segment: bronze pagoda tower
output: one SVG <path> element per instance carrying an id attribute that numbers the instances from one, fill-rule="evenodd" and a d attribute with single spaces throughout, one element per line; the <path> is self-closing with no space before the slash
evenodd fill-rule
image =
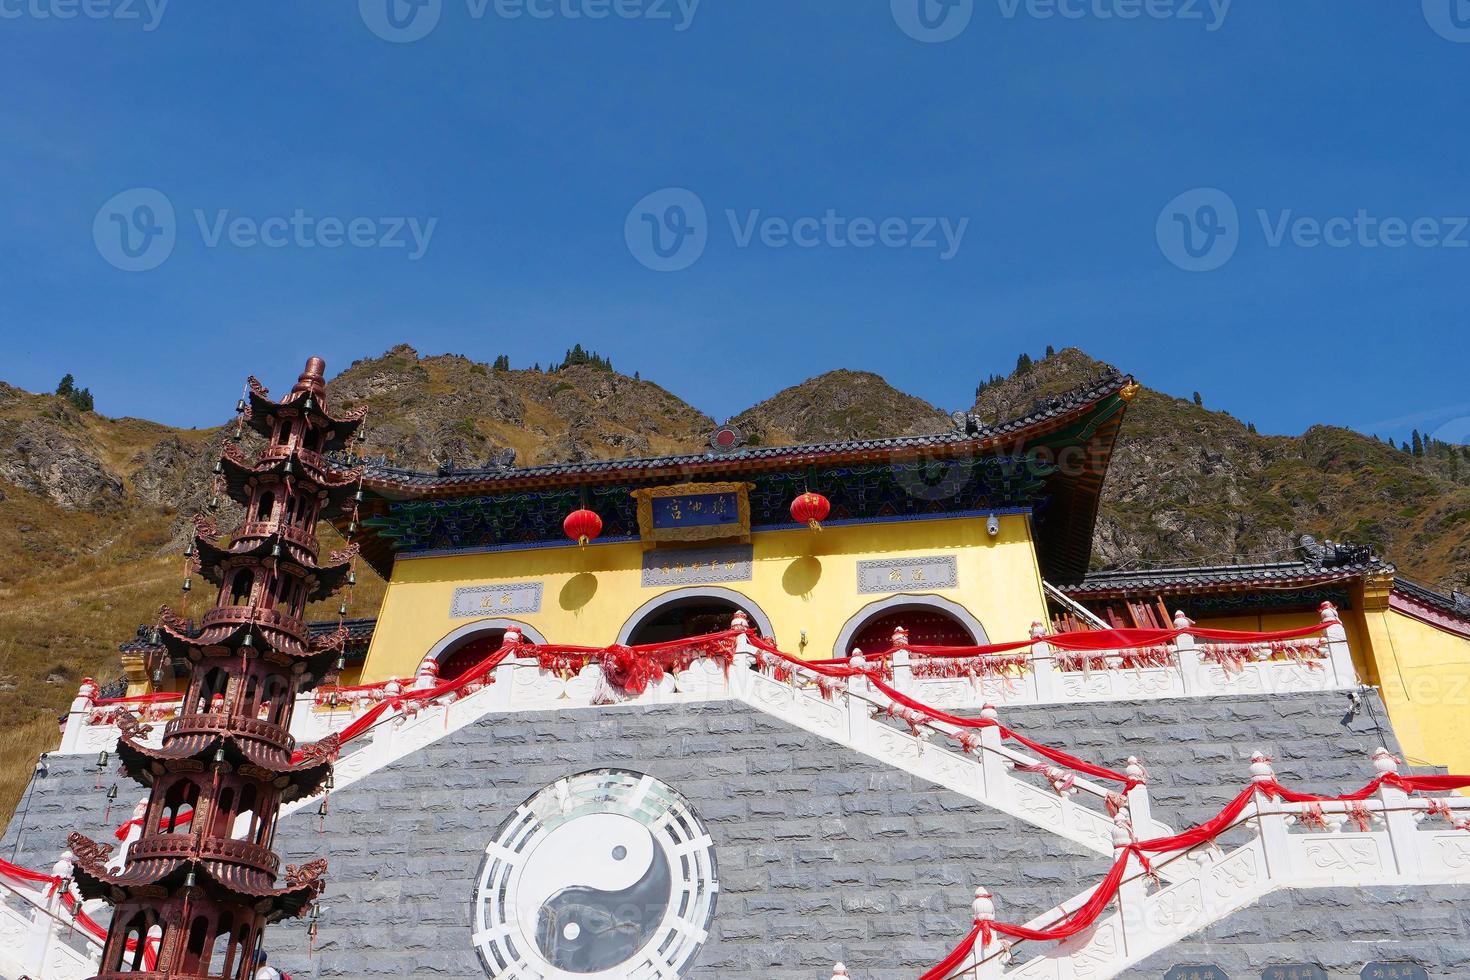
<path id="1" fill-rule="evenodd" d="M 159 749 L 144 744 L 150 730 L 128 714 L 119 718 L 118 756 L 126 773 L 151 790 L 141 836 L 130 847 L 121 871 L 107 867 L 110 848 L 73 833 L 76 883 L 85 897 L 104 899 L 114 907 L 98 978 L 132 977 L 249 980 L 266 925 L 304 913 L 324 887 L 325 860 L 289 867 L 278 885 L 279 859 L 272 849 L 280 806 L 329 789 L 337 736 L 297 749 L 289 732 L 296 697 L 339 668 L 344 630 L 313 643 L 304 616 L 308 602 L 329 597 L 353 578 L 354 544 L 320 564 L 316 527 L 323 519 L 356 514 L 361 472 L 333 469 L 324 455 L 342 446 L 360 426 L 365 409 L 337 416 L 328 412 L 323 360 L 312 357 L 291 392 L 277 402 L 251 377 L 233 442 L 227 441 L 215 470 L 217 487 L 242 505 L 245 517 L 225 548 L 213 519 L 198 516 L 189 566 L 218 588 L 217 599 L 196 625 L 163 608 L 159 633 L 174 662 L 189 664 L 189 679 L 178 716 L 166 724 Z M 252 466 L 238 443 L 247 424 L 266 441 Z"/>

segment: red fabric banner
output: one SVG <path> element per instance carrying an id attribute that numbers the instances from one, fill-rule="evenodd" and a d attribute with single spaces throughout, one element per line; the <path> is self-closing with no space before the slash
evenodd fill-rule
<path id="1" fill-rule="evenodd" d="M 99 707 L 118 705 L 161 703 L 175 701 L 182 701 L 184 694 L 176 692 L 158 692 L 154 693 L 128 697 L 107 699 L 98 699 L 93 702 L 94 706 Z"/>

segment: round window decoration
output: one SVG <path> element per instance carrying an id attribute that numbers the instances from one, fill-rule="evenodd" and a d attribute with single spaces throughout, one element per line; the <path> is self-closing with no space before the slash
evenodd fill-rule
<path id="1" fill-rule="evenodd" d="M 713 841 L 686 800 L 669 786 L 643 773 L 603 769 L 571 776 L 545 787 L 520 806 L 489 845 L 478 877 L 472 938 L 488 975 L 499 980 L 608 980 L 619 977 L 664 980 L 683 976 L 706 938 L 719 891 Z"/>

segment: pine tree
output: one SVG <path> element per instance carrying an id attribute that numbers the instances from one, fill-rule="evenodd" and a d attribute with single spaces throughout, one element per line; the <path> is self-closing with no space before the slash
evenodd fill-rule
<path id="1" fill-rule="evenodd" d="M 1412 454 L 1417 457 L 1422 457 L 1424 454 L 1424 442 L 1419 432 L 1415 428 L 1411 435 Z"/>
<path id="2" fill-rule="evenodd" d="M 496 371 L 510 371 L 510 362 L 507 354 L 501 354 L 493 361 L 492 369 Z"/>
<path id="3" fill-rule="evenodd" d="M 1045 357 L 1049 359 L 1055 356 L 1055 348 L 1051 345 L 1047 345 L 1045 352 Z"/>
<path id="4" fill-rule="evenodd" d="M 1193 393 L 1193 400 L 1195 405 L 1201 407 L 1203 406 L 1202 395 L 1198 390 Z"/>
<path id="5" fill-rule="evenodd" d="M 1254 435 L 1258 433 L 1256 426 L 1252 421 L 1247 427 L 1249 433 Z"/>
<path id="6" fill-rule="evenodd" d="M 1021 376 L 1030 372 L 1034 363 L 1028 353 L 1023 353 L 1019 355 L 1014 375 Z"/>
<path id="7" fill-rule="evenodd" d="M 58 384 L 54 394 L 64 399 L 80 411 L 87 412 L 94 411 L 94 400 L 89 388 L 78 389 L 75 385 L 74 375 L 67 373 Z"/>

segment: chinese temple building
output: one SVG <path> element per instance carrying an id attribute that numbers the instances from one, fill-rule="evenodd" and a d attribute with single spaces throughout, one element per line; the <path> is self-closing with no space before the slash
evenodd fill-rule
<path id="1" fill-rule="evenodd" d="M 122 646 L 126 696 L 111 699 L 84 685 L 24 823 L 5 832 L 13 867 L 43 868 L 32 908 L 1 920 L 0 977 L 247 977 L 256 947 L 296 978 L 422 976 L 516 980 L 709 977 L 1020 980 L 1470 977 L 1470 774 L 1464 727 L 1470 693 L 1470 599 L 1417 586 L 1366 549 L 1303 538 L 1291 563 L 1090 572 L 1099 495 L 1136 383 L 1113 375 L 1004 423 L 957 415 L 953 430 L 928 436 L 789 447 L 748 446 L 723 427 L 703 453 L 644 459 L 417 473 L 339 452 L 359 417 L 330 417 L 319 365 L 280 403 L 258 390 L 244 413 L 268 443 L 255 465 L 227 451 L 220 482 L 245 505 L 247 520 L 224 546 L 204 526 L 191 557 L 219 595 L 198 626 L 172 616 Z M 380 607 L 320 625 L 300 622 L 302 604 L 348 583 L 353 561 L 367 562 L 389 583 Z M 209 911 L 205 934 L 149 929 L 185 899 Z M 312 525 L 329 519 L 352 546 L 319 564 Z M 112 812 L 115 762 L 152 792 Z M 253 793 L 264 823 L 232 817 L 223 789 Z M 277 450 L 280 418 L 312 421 Z M 115 856 L 70 833 L 119 842 Z M 190 826 L 161 835 L 187 805 Z M 276 880 L 285 859 L 310 869 Z M 292 581 L 262 597 L 281 567 Z"/>

